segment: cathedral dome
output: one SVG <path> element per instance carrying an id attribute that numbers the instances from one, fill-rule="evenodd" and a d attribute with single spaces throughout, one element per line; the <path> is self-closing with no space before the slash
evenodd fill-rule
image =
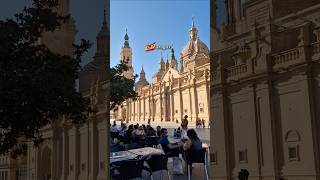
<path id="1" fill-rule="evenodd" d="M 198 37 L 196 40 L 194 40 L 190 39 L 184 47 L 181 53 L 182 55 L 182 57 L 184 57 L 191 54 L 198 53 L 205 53 L 209 54 L 209 49 L 206 45 L 206 44 L 202 42 Z"/>
<path id="2" fill-rule="evenodd" d="M 198 33 L 197 29 L 194 24 L 194 20 L 192 20 L 192 26 L 190 30 L 189 31 L 189 40 L 184 47 L 181 53 L 182 57 L 182 58 L 187 57 L 193 55 L 197 53 L 203 53 L 209 55 L 209 49 L 205 43 L 200 40 L 197 33 Z"/>

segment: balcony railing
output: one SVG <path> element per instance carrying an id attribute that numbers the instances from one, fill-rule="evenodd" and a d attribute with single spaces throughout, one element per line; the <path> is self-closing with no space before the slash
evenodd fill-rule
<path id="1" fill-rule="evenodd" d="M 320 58 L 320 42 L 315 42 L 317 43 L 313 43 L 312 45 L 313 57 L 312 55 L 313 58 L 311 59 L 315 60 L 319 60 Z"/>
<path id="2" fill-rule="evenodd" d="M 305 58 L 304 55 L 304 47 L 302 46 L 300 47 L 299 47 L 282 52 L 273 56 L 273 68 L 275 69 L 282 68 L 286 68 L 291 65 L 292 65 L 301 61 Z"/>
<path id="3" fill-rule="evenodd" d="M 226 69 L 227 75 L 228 78 L 237 77 L 240 75 L 245 74 L 243 73 L 247 73 L 248 69 L 247 64 L 240 64 L 242 65 L 238 65 L 230 67 L 229 67 Z"/>

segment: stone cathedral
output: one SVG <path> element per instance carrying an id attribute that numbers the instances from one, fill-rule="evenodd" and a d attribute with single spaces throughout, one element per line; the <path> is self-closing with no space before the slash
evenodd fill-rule
<path id="1" fill-rule="evenodd" d="M 211 58 L 211 85 L 210 89 L 211 99 L 211 116 L 214 122 L 211 128 L 211 160 L 213 179 L 218 180 L 236 180 L 241 169 L 247 169 L 250 173 L 249 180 L 320 180 L 320 174 L 320 46 L 320 2 L 313 0 L 241 0 L 237 1 L 227 0 L 225 6 L 214 8 L 218 13 L 223 8 L 227 15 L 225 24 L 218 26 L 211 26 Z M 215 20 L 223 17 L 218 16 L 222 14 L 214 14 Z"/>
<path id="2" fill-rule="evenodd" d="M 139 78 L 135 85 L 135 90 L 138 94 L 137 100 L 128 99 L 120 106 L 111 111 L 111 121 L 116 120 L 122 120 L 129 124 L 136 123 L 142 123 L 146 124 L 149 120 L 151 124 L 167 126 L 173 125 L 177 127 L 177 122 L 180 122 L 184 115 L 188 115 L 191 121 L 198 119 L 204 119 L 207 125 L 209 118 L 209 84 L 210 80 L 209 72 L 210 64 L 209 49 L 200 39 L 194 21 L 192 21 L 192 25 L 189 31 L 189 40 L 184 47 L 180 55 L 180 68 L 174 53 L 173 47 L 170 52 L 170 58 L 166 60 L 162 57 L 160 59 L 158 71 L 153 75 L 152 82 L 147 82 L 145 72 L 142 66 Z M 123 74 L 128 78 L 133 78 L 132 57 L 132 50 L 129 45 L 129 38 L 126 32 L 124 44 L 121 50 L 120 61 L 125 60 L 129 67 L 128 71 Z M 190 123 L 190 126 L 195 126 L 195 123 Z"/>
<path id="3" fill-rule="evenodd" d="M 83 96 L 90 99 L 91 105 L 95 112 L 90 115 L 88 120 L 85 124 L 78 126 L 71 124 L 67 119 L 63 119 L 60 123 L 51 124 L 41 130 L 44 141 L 38 148 L 34 147 L 32 142 L 28 147 L 27 154 L 15 160 L 7 156 L 0 156 L 0 180 L 108 180 L 109 165 L 108 162 L 108 139 L 109 110 L 107 110 L 109 104 L 108 100 L 109 84 L 109 75 L 106 68 L 109 67 L 110 42 L 109 27 L 105 10 L 102 27 L 97 36 L 97 49 L 93 61 L 87 64 L 80 73 L 79 84 L 79 90 Z M 47 45 L 52 51 L 66 55 L 72 55 L 73 51 L 72 44 L 75 39 L 76 29 L 74 19 L 65 24 L 58 30 L 52 33 L 45 34 L 40 42 Z M 60 0 L 60 4 L 58 12 L 62 14 L 69 14 L 69 0 Z"/>

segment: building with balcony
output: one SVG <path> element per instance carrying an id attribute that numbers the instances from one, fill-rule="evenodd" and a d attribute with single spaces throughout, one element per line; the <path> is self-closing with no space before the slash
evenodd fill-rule
<path id="1" fill-rule="evenodd" d="M 303 1 L 281 0 L 274 1 L 268 0 L 244 0 L 238 1 L 228 0 L 225 5 L 226 19 L 224 25 L 211 27 L 211 83 L 210 90 L 211 116 L 214 121 L 211 131 L 211 162 L 213 175 L 215 180 L 237 179 L 240 169 L 247 169 L 250 174 L 249 179 L 296 180 L 315 180 L 320 178 L 320 130 L 320 125 L 320 64 L 320 5 L 319 1 L 307 0 Z"/>

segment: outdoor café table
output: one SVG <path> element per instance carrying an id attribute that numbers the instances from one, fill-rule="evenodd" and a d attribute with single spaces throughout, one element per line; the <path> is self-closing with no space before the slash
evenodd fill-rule
<path id="1" fill-rule="evenodd" d="M 153 155 L 157 155 L 164 154 L 164 152 L 160 149 L 149 147 L 144 147 L 146 148 L 141 148 L 128 150 L 129 152 L 134 154 L 138 156 L 144 156 Z"/>
<path id="2" fill-rule="evenodd" d="M 110 164 L 113 163 L 119 162 L 122 161 L 131 159 L 135 159 L 137 156 L 137 155 L 132 153 L 128 151 L 120 151 L 118 152 L 114 152 L 110 153 Z"/>

